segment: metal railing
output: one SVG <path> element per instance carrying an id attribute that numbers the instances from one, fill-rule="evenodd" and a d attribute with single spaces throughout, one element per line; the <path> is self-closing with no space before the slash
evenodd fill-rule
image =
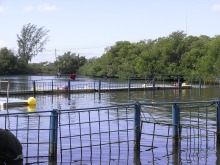
<path id="1" fill-rule="evenodd" d="M 218 150 L 215 148 L 217 136 L 220 132 L 220 118 L 219 114 L 220 108 L 220 101 L 203 101 L 199 102 L 139 102 L 132 104 L 127 104 L 103 107 L 80 109 L 43 111 L 27 113 L 0 114 L 0 122 L 1 128 L 9 129 L 20 141 L 23 147 L 24 158 L 24 163 L 55 162 L 73 162 L 84 163 L 90 161 L 102 162 L 101 161 L 109 162 L 114 160 L 130 162 L 131 157 L 138 162 L 145 159 L 149 162 L 154 161 L 141 154 L 152 154 L 157 162 L 164 159 L 169 162 L 169 155 L 172 155 L 174 161 L 180 157 L 182 162 L 186 161 L 194 156 L 193 153 L 199 150 L 201 154 L 212 154 Z M 186 158 L 175 152 L 185 152 L 189 154 Z M 162 159 L 156 159 L 155 157 L 159 157 Z"/>
<path id="2" fill-rule="evenodd" d="M 158 82 L 154 79 L 153 78 L 149 78 L 147 79 L 132 79 L 116 81 L 116 80 L 112 81 L 111 79 L 84 82 L 74 81 L 68 79 L 64 79 L 58 80 L 60 79 L 48 80 L 42 80 L 20 81 L 22 82 L 16 81 L 7 81 L 10 83 L 10 87 L 9 91 L 10 95 L 35 94 L 54 93 L 69 93 L 94 92 L 117 91 L 123 91 L 140 90 L 144 90 L 151 89 L 149 90 L 160 89 L 177 89 L 181 87 L 182 86 L 175 86 L 174 83 L 163 82 L 159 81 Z M 7 95 L 7 88 L 6 84 L 2 83 L 4 81 L 0 81 L 0 95 Z M 188 86 L 189 89 L 192 86 Z M 199 86 L 201 89 L 201 84 Z M 187 88 L 185 87 L 187 86 L 183 87 L 181 88 Z M 198 87 L 198 84 L 197 86 L 194 87 Z"/>

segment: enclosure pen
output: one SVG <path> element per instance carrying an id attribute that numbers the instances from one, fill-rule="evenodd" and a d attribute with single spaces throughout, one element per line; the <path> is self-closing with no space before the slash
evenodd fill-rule
<path id="1" fill-rule="evenodd" d="M 89 157 L 94 156 L 93 149 L 95 147 L 99 147 L 99 154 L 103 153 L 103 146 L 109 147 L 109 155 L 112 151 L 112 146 L 116 146 L 113 144 L 118 144 L 117 148 L 118 148 L 120 153 L 120 143 L 129 142 L 129 132 L 132 131 L 133 133 L 133 129 L 130 124 L 127 124 L 126 123 L 129 119 L 127 110 L 121 111 L 121 109 L 117 107 L 110 107 L 108 108 L 101 108 L 85 110 L 80 110 L 68 112 L 62 111 L 60 119 L 65 118 L 65 115 L 72 116 L 76 117 L 77 120 L 73 121 L 71 124 L 69 123 L 60 122 L 59 129 L 60 127 L 60 136 L 61 150 L 63 151 L 80 149 L 82 154 L 82 150 L 88 150 L 90 154 Z M 68 136 L 64 130 L 65 125 L 70 125 L 72 134 Z M 78 142 L 72 143 L 64 142 L 70 137 L 69 141 L 75 140 Z M 110 111 L 115 113 L 115 117 L 111 117 Z M 64 144 L 73 144 L 70 148 Z M 122 113 L 126 117 L 121 117 Z M 133 120 L 133 117 L 130 117 L 130 120 Z M 113 127 L 112 125 L 116 125 L 118 127 Z M 63 155 L 61 151 L 61 156 L 63 159 Z M 107 115 L 107 116 L 103 118 L 103 115 Z M 70 157 L 68 156 L 65 154 L 66 157 Z M 83 155 L 79 156 L 82 157 Z M 83 116 L 83 118 L 80 117 Z M 106 154 L 106 148 L 105 151 Z"/>
<path id="2" fill-rule="evenodd" d="M 81 82 L 75 81 L 68 79 L 50 79 L 36 80 L 32 80 L 24 82 L 12 81 L 0 81 L 0 95 L 7 96 L 9 91 L 10 95 L 22 95 L 33 94 L 34 96 L 38 94 L 49 94 L 68 93 L 66 94 L 75 93 L 93 93 L 97 92 L 99 93 L 104 92 L 108 92 L 113 91 L 111 92 L 126 91 L 130 92 L 133 91 L 151 90 L 178 89 L 183 89 L 202 88 L 201 84 L 199 85 L 193 84 L 186 85 L 181 85 L 175 86 L 177 85 L 171 83 L 165 84 L 165 82 L 157 81 L 153 78 L 144 79 L 142 78 L 138 79 L 130 78 L 127 81 L 119 82 L 112 81 L 111 79 L 107 79 L 103 80 L 99 79 L 92 82 Z M 7 86 L 5 82 L 10 83 L 10 89 L 11 90 L 7 91 Z M 181 84 L 180 80 L 178 80 L 178 83 Z"/>
<path id="3" fill-rule="evenodd" d="M 220 105 L 218 100 L 214 101 L 188 102 L 139 102 L 102 107 L 78 109 L 41 111 L 33 112 L 0 114 L 0 124 L 2 128 L 9 129 L 20 141 L 23 147 L 24 163 L 46 163 L 51 164 L 72 162 L 82 164 L 90 163 L 99 164 L 109 164 L 113 163 L 124 164 L 133 164 L 142 162 L 159 164 L 164 162 L 176 164 L 180 163 L 184 164 L 198 162 L 202 163 L 207 161 L 215 156 L 216 160 L 220 158 L 216 153 L 219 149 L 220 117 L 219 118 Z M 163 118 L 160 117 L 160 113 L 163 113 Z M 155 111 L 157 109 L 161 111 Z"/>

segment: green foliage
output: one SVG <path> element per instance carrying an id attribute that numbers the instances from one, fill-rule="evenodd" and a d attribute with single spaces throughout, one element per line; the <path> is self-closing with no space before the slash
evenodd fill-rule
<path id="1" fill-rule="evenodd" d="M 205 56 L 207 48 L 207 44 L 208 40 L 206 40 L 204 36 L 197 37 L 191 36 L 188 37 L 184 40 L 187 50 L 183 55 L 180 62 L 181 62 L 181 66 L 180 68 L 183 74 L 185 74 L 185 75 L 190 73 L 193 74 L 202 75 L 200 74 L 204 72 L 203 71 L 201 72 L 200 60 Z"/>
<path id="2" fill-rule="evenodd" d="M 28 64 L 27 69 L 26 75 L 27 74 L 56 74 L 56 70 L 55 69 L 54 64 L 46 61 L 47 62 L 35 63 Z"/>
<path id="3" fill-rule="evenodd" d="M 106 73 L 103 71 L 102 70 L 101 63 L 101 59 L 99 58 L 94 57 L 92 58 L 87 60 L 86 65 L 83 65 L 83 66 L 79 68 L 79 73 L 86 75 L 98 76 L 102 76 Z"/>
<path id="4" fill-rule="evenodd" d="M 64 54 L 64 55 L 58 57 L 56 61 L 54 63 L 56 68 L 60 70 L 62 74 L 65 74 L 76 73 L 79 68 L 79 67 L 83 66 L 86 62 L 86 58 L 83 56 L 79 57 L 81 56 L 74 54 L 76 53 L 67 52 L 65 53 Z"/>
<path id="5" fill-rule="evenodd" d="M 54 67 L 52 63 L 46 62 L 39 63 L 27 64 L 26 63 L 23 59 L 16 56 L 14 54 L 11 50 L 8 50 L 7 48 L 4 48 L 0 49 L 0 75 L 19 74 L 54 74 L 56 73 Z"/>
<path id="6" fill-rule="evenodd" d="M 7 49 L 8 48 L 4 48 L 0 49 L 0 74 L 3 75 L 9 74 L 13 74 L 19 71 L 19 67 L 17 62 L 18 60 L 19 59 L 15 56 L 14 55 L 12 51 Z"/>
<path id="7" fill-rule="evenodd" d="M 19 45 L 18 56 L 6 48 L 2 48 L 0 51 L 0 74 L 11 74 L 30 73 L 35 74 L 37 73 L 46 74 L 50 73 L 55 74 L 58 69 L 64 74 L 75 73 L 78 71 L 82 74 L 101 77 L 106 76 L 123 78 L 134 77 L 153 76 L 174 75 L 167 78 L 176 78 L 176 75 L 184 75 L 185 80 L 189 80 L 193 76 L 200 78 L 202 77 L 204 81 L 211 83 L 215 82 L 220 76 L 220 36 L 217 35 L 212 38 L 204 35 L 198 36 L 187 36 L 183 31 L 177 31 L 172 33 L 166 37 L 161 37 L 154 40 L 142 40 L 136 43 L 132 43 L 128 41 L 118 41 L 112 46 L 106 48 L 104 53 L 101 57 L 88 59 L 88 60 L 83 56 L 76 55 L 75 53 L 67 52 L 63 55 L 58 57 L 54 64 L 46 62 L 35 64 L 28 64 L 29 61 L 39 52 L 43 50 L 44 45 L 47 41 L 47 31 L 42 28 L 39 29 L 34 25 L 29 24 L 24 26 L 22 30 L 21 36 L 18 36 L 18 43 Z"/>
<path id="8" fill-rule="evenodd" d="M 134 75 L 156 75 L 163 74 L 184 75 L 185 78 L 189 78 L 193 75 L 196 75 L 205 79 L 213 80 L 220 76 L 220 36 L 216 36 L 212 38 L 204 35 L 198 36 L 188 36 L 182 31 L 173 32 L 173 33 L 166 37 L 159 38 L 155 40 L 147 40 L 140 41 L 136 43 L 132 43 L 128 41 L 121 41 L 110 47 L 106 48 L 106 52 L 99 58 L 94 58 L 87 61 L 84 66 L 80 67 L 80 72 L 87 75 L 100 76 L 108 75 L 122 78 L 126 77 L 130 77 Z"/>
<path id="9" fill-rule="evenodd" d="M 48 39 L 47 33 L 49 32 L 48 30 L 44 29 L 44 27 L 37 28 L 37 26 L 29 23 L 29 24 L 23 26 L 20 36 L 18 35 L 17 34 L 18 52 L 18 56 L 21 58 L 28 64 L 29 61 L 40 52 L 42 52 L 46 43 L 47 43 Z"/>

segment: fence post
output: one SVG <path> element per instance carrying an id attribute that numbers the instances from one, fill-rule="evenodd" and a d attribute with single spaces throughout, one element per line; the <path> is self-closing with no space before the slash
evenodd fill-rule
<path id="1" fill-rule="evenodd" d="M 128 82 L 128 91 L 130 94 L 131 83 L 131 79 L 129 77 Z"/>
<path id="2" fill-rule="evenodd" d="M 217 130 L 217 134 L 220 135 L 220 101 L 219 101 L 215 104 L 217 104 L 217 113 L 216 118 Z"/>
<path id="3" fill-rule="evenodd" d="M 109 85 L 108 87 L 110 92 L 111 87 L 111 78 L 109 78 L 109 84 L 108 82 Z"/>
<path id="4" fill-rule="evenodd" d="M 33 84 L 33 94 L 35 97 L 36 91 L 36 83 L 34 79 Z"/>
<path id="5" fill-rule="evenodd" d="M 68 81 L 68 92 L 69 94 L 71 90 L 70 87 L 71 89 L 70 80 L 68 80 Z"/>
<path id="6" fill-rule="evenodd" d="M 173 134 L 173 138 L 178 138 L 179 134 L 178 133 L 179 131 L 178 130 L 180 121 L 179 123 L 179 109 L 177 105 L 175 103 L 172 107 L 172 122 Z"/>
<path id="7" fill-rule="evenodd" d="M 93 88 L 94 88 L 94 92 L 98 91 L 96 89 L 96 81 L 94 81 Z"/>
<path id="8" fill-rule="evenodd" d="M 140 139 L 141 135 L 140 124 L 140 108 L 141 110 L 140 105 L 137 101 L 135 104 L 134 115 L 134 148 L 136 151 L 140 151 Z"/>
<path id="9" fill-rule="evenodd" d="M 57 158 L 57 142 L 58 126 L 58 111 L 54 109 L 51 113 L 50 120 L 50 125 L 49 140 L 49 158 L 52 160 L 56 160 Z"/>
<path id="10" fill-rule="evenodd" d="M 101 80 L 99 80 L 98 88 L 99 100 L 101 99 Z"/>
<path id="11" fill-rule="evenodd" d="M 99 80 L 98 89 L 99 95 L 101 91 L 101 80 Z"/>
<path id="12" fill-rule="evenodd" d="M 178 89 L 182 88 L 181 87 L 181 80 L 179 75 L 178 77 Z"/>
<path id="13" fill-rule="evenodd" d="M 201 89 L 202 83 L 202 79 L 200 77 L 199 84 L 199 89 Z"/>
<path id="14" fill-rule="evenodd" d="M 155 79 L 154 77 L 152 81 L 153 85 L 153 89 L 155 90 Z"/>
<path id="15" fill-rule="evenodd" d="M 54 89 L 53 84 L 53 79 L 52 82 L 52 90 L 51 88 L 53 94 L 53 87 Z"/>

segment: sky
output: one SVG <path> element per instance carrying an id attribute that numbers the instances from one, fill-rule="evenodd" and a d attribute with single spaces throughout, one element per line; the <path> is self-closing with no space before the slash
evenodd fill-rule
<path id="1" fill-rule="evenodd" d="M 30 23 L 36 25 L 38 28 L 43 27 L 48 30 L 49 41 L 45 46 L 45 50 L 32 59 L 31 63 L 48 61 L 53 62 L 58 57 L 69 51 L 84 56 L 88 59 L 94 57 L 99 57 L 105 52 L 105 48 L 115 45 L 116 42 L 123 41 L 137 42 L 141 40 L 155 39 L 168 36 L 173 32 L 178 31 L 183 31 L 188 35 L 198 36 L 205 35 L 212 37 L 220 34 L 220 0 L 79 0 L 21 0 L 17 1 L 11 0 L 0 0 L 0 48 L 5 47 L 16 52 L 18 48 L 17 43 L 17 35 L 20 35 L 22 27 Z"/>

